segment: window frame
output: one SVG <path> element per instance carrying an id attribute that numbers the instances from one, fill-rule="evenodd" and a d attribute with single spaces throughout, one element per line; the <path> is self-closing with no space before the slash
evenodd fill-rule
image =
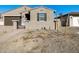
<path id="1" fill-rule="evenodd" d="M 37 21 L 47 21 L 47 14 L 45 13 L 37 13 Z M 42 16 L 43 15 L 45 16 Z M 41 19 L 42 18 L 44 19 Z"/>

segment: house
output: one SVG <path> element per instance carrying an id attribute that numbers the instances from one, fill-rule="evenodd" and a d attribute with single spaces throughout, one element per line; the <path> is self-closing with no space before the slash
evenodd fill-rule
<path id="1" fill-rule="evenodd" d="M 69 12 L 71 13 L 63 14 L 55 18 L 56 21 L 54 21 L 54 24 L 56 24 L 55 29 L 56 30 L 66 34 L 67 33 L 79 33 L 79 12 Z"/>
<path id="2" fill-rule="evenodd" d="M 25 26 L 26 29 L 53 29 L 54 28 L 53 24 L 54 16 L 54 10 L 49 9 L 44 7 L 32 8 L 31 8 L 27 6 L 24 6 L 17 8 L 13 10 L 10 10 L 1 14 L 0 17 L 0 25 L 7 26 L 12 26 L 16 27 Z"/>
<path id="3" fill-rule="evenodd" d="M 60 26 L 65 27 L 65 26 L 70 27 L 79 27 L 79 12 L 71 12 L 57 17 L 56 18 L 59 22 L 60 20 L 61 25 L 60 23 Z"/>

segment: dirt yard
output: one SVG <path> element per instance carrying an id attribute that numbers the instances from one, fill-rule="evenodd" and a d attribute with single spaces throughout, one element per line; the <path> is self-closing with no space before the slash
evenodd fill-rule
<path id="1" fill-rule="evenodd" d="M 76 53 L 77 52 L 78 54 L 79 50 L 79 34 L 72 33 L 68 33 L 68 32 L 64 34 L 65 33 L 57 32 L 56 32 L 52 30 L 43 30 L 29 31 L 28 32 L 25 30 L 17 30 L 11 33 L 5 33 L 5 35 L 1 35 L 5 38 L 0 37 L 0 52 L 13 53 L 11 52 L 20 53 Z"/>

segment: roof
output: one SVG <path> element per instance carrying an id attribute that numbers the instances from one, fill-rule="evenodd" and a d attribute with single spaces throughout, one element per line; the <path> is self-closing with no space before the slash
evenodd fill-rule
<path id="1" fill-rule="evenodd" d="M 13 9 L 11 9 L 5 12 L 4 12 L 0 14 L 4 14 L 11 11 L 18 9 L 22 7 L 28 7 L 28 6 L 23 5 L 23 6 Z M 52 12 L 52 9 L 42 6 L 38 7 L 33 8 L 29 7 L 30 8 L 32 9 L 30 11 L 40 8 L 44 8 L 48 10 L 51 10 Z"/>
<path id="2" fill-rule="evenodd" d="M 75 16 L 79 16 L 79 12 L 71 12 L 69 13 L 63 14 L 55 18 L 55 19 L 59 19 L 58 18 L 70 15 Z"/>
<path id="3" fill-rule="evenodd" d="M 24 5 L 13 9 L 11 9 L 0 14 L 4 14 L 11 11 L 18 9 L 22 7 L 25 7 L 32 8 Z"/>

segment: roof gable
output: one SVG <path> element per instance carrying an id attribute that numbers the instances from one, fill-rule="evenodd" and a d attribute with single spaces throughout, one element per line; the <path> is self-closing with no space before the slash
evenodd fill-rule
<path id="1" fill-rule="evenodd" d="M 34 8 L 30 11 L 34 10 L 41 9 L 45 10 L 54 11 L 54 10 L 47 8 L 43 6 L 38 7 Z"/>

